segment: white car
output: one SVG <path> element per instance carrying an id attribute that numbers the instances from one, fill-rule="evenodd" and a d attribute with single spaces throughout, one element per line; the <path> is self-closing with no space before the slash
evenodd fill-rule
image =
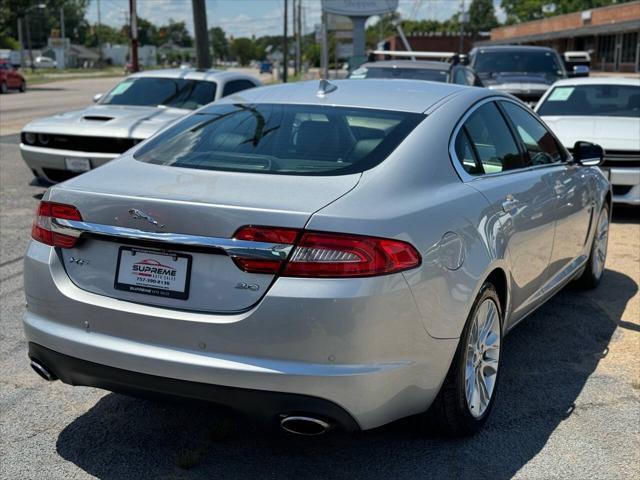
<path id="1" fill-rule="evenodd" d="M 156 132 L 204 105 L 241 91 L 261 85 L 260 81 L 248 75 L 214 70 L 169 69 L 140 72 L 129 76 L 104 95 L 97 94 L 94 99 L 97 103 L 82 110 L 63 113 L 35 120 L 26 125 L 22 130 L 20 148 L 23 159 L 36 178 L 52 183 L 60 182 L 100 166 L 118 156 Z"/>
<path id="2" fill-rule="evenodd" d="M 608 171 L 613 190 L 613 201 L 626 204 L 640 205 L 640 79 L 626 78 L 610 78 L 600 77 L 562 80 L 555 83 L 538 102 L 535 110 L 570 151 L 576 141 L 581 140 L 597 143 L 606 150 L 603 168 Z"/>
<path id="3" fill-rule="evenodd" d="M 51 58 L 49 57 L 39 56 L 35 58 L 33 63 L 35 68 L 56 68 L 57 66 L 57 62 Z"/>

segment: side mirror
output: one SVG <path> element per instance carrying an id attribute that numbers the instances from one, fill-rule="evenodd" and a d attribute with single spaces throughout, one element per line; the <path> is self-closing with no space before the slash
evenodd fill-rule
<path id="1" fill-rule="evenodd" d="M 578 77 L 588 77 L 590 73 L 590 69 L 588 66 L 584 65 L 574 65 L 572 71 L 569 72 L 569 77 L 575 78 Z"/>
<path id="2" fill-rule="evenodd" d="M 98 93 L 93 96 L 93 102 L 96 103 L 103 97 L 103 95 L 102 93 Z"/>
<path id="3" fill-rule="evenodd" d="M 604 160 L 604 149 L 599 145 L 583 141 L 579 141 L 575 143 L 573 150 L 573 160 L 583 166 L 593 167 L 594 166 L 598 166 L 602 164 Z"/>

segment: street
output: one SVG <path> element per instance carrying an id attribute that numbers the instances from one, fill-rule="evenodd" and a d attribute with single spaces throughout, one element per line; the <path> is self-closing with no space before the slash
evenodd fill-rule
<path id="1" fill-rule="evenodd" d="M 46 188 L 32 182 L 32 175 L 20 157 L 18 132 L 28 120 L 89 104 L 94 93 L 103 92 L 118 81 L 118 77 L 42 84 L 23 94 L 12 93 L 0 97 L 0 283 L 1 306 L 0 313 L 0 479 L 126 478 L 197 479 L 234 478 L 357 478 L 624 479 L 640 478 L 640 262 L 640 210 L 614 206 L 606 271 L 601 286 L 586 293 L 569 286 L 520 325 L 505 340 L 500 386 L 493 416 L 483 431 L 475 437 L 455 440 L 419 433 L 411 417 L 372 431 L 353 434 L 334 432 L 314 438 L 296 437 L 262 429 L 215 406 L 139 399 L 94 389 L 45 382 L 30 369 L 21 323 L 25 300 L 22 288 L 22 257 L 29 238 L 34 209 Z"/>

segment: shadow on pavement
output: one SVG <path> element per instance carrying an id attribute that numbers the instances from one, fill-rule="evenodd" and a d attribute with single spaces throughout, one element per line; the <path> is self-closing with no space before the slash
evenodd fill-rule
<path id="1" fill-rule="evenodd" d="M 612 219 L 613 223 L 632 224 L 640 224 L 640 206 L 623 205 L 615 204 L 613 210 Z"/>
<path id="2" fill-rule="evenodd" d="M 149 401 L 109 394 L 64 429 L 58 437 L 57 450 L 60 455 L 90 474 L 102 479 L 137 478 L 368 478 L 510 478 L 541 450 L 559 424 L 573 414 L 576 399 L 599 362 L 608 353 L 608 345 L 628 301 L 639 288 L 630 277 L 607 270 L 601 286 L 590 293 L 565 289 L 510 334 L 505 341 L 503 370 L 496 407 L 486 429 L 473 438 L 451 440 L 420 434 L 411 418 L 371 431 L 348 435 L 337 432 L 321 437 L 294 437 L 259 429 L 212 406 L 180 405 Z M 607 304 L 607 311 L 598 306 Z"/>

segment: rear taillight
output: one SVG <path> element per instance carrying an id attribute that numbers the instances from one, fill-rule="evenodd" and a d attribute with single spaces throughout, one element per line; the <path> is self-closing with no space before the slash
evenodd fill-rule
<path id="1" fill-rule="evenodd" d="M 35 219 L 32 228 L 32 238 L 42 243 L 56 247 L 67 248 L 71 248 L 75 245 L 77 238 L 52 231 L 52 218 L 67 220 L 83 221 L 80 212 L 74 206 L 57 203 L 42 201 L 37 210 Z"/>
<path id="2" fill-rule="evenodd" d="M 234 257 L 235 263 L 246 272 L 280 274 L 284 276 L 297 277 L 317 277 L 330 278 L 374 276 L 402 271 L 419 266 L 421 262 L 421 257 L 415 248 L 407 242 L 375 237 L 319 232 L 307 232 L 299 230 L 264 227 L 243 227 L 234 235 L 235 239 L 294 245 L 293 250 L 286 261 L 253 259 Z"/>

